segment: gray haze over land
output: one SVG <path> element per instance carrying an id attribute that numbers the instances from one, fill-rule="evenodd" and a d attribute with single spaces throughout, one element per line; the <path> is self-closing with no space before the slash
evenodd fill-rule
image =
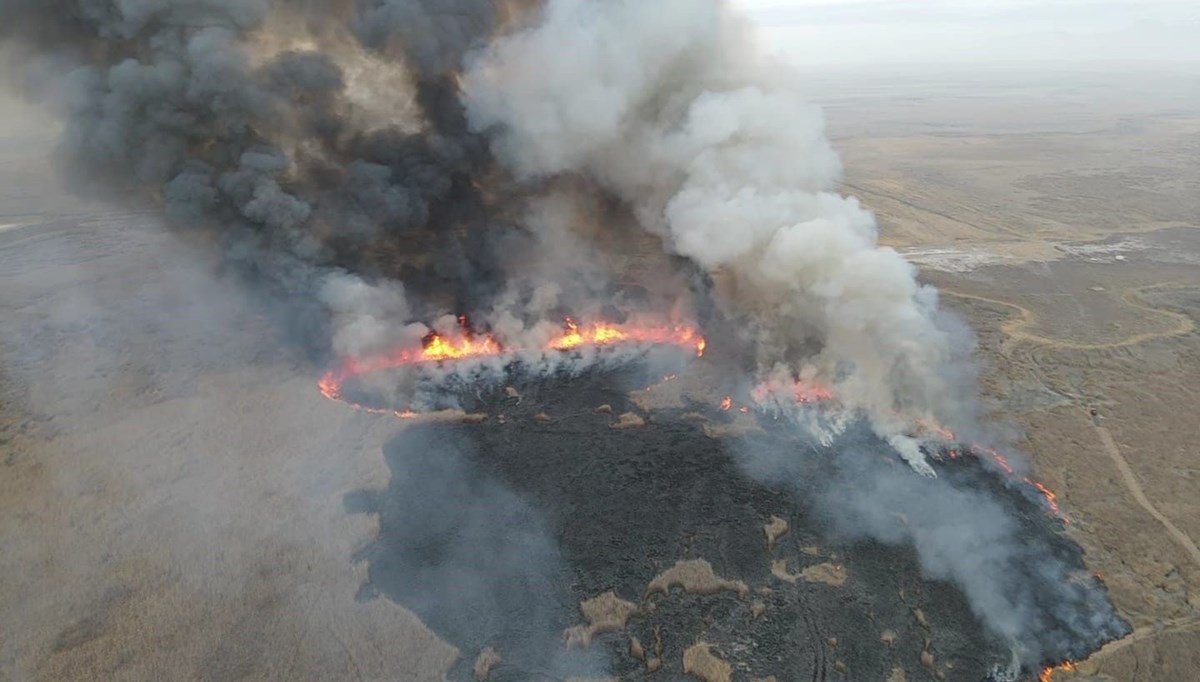
<path id="1" fill-rule="evenodd" d="M 733 278 L 738 287 L 715 293 L 731 316 L 743 315 L 760 370 L 827 380 L 912 467 L 870 470 L 843 483 L 877 493 L 840 496 L 831 504 L 847 534 L 916 545 L 929 572 L 962 586 L 983 621 L 1035 666 L 1045 640 L 1114 636 L 1123 627 L 1089 583 L 1065 585 L 1056 604 L 1035 604 L 1000 580 L 980 580 L 1013 564 L 1044 561 L 1035 578 L 1054 585 L 1067 574 L 1053 557 L 1027 557 L 1005 512 L 950 489 L 944 498 L 923 493 L 948 487 L 913 477 L 933 470 L 906 429 L 908 416 L 971 421 L 975 411 L 969 362 L 970 334 L 940 312 L 938 296 L 897 252 L 879 245 L 876 218 L 857 201 L 839 194 L 842 167 L 826 136 L 822 115 L 804 102 L 805 85 L 787 67 L 760 56 L 743 22 L 716 3 L 552 2 L 521 31 L 507 32 L 506 15 L 482 1 L 440 16 L 428 2 L 364 3 L 362 14 L 328 15 L 316 3 L 293 16 L 273 16 L 265 3 L 210 2 L 140 14 L 130 5 L 64 20 L 51 5 L 6 1 L 0 9 L 21 8 L 30 24 L 6 28 L 33 69 L 20 80 L 67 116 L 63 171 L 131 196 L 132 206 L 161 205 L 184 241 L 153 242 L 171 254 L 167 264 L 201 253 L 179 282 L 145 306 L 96 300 L 77 319 L 106 315 L 109 330 L 132 318 L 179 352 L 166 363 L 195 361 L 183 351 L 217 344 L 221 324 L 240 325 L 239 290 L 199 275 L 213 258 L 250 272 L 291 336 L 339 356 L 383 349 L 398 341 L 415 342 L 436 323 L 425 315 L 455 314 L 463 306 L 513 334 L 542 333 L 569 307 L 600 309 L 611 273 L 599 267 L 578 278 L 575 268 L 601 249 L 579 225 L 622 236 L 650 234 L 660 248 L 690 264 L 663 281 L 663 299 L 686 298 L 692 270 Z M 49 364 L 53 398 L 68 395 L 74 374 L 123 354 L 118 335 L 72 365 Z M 54 309 L 53 334 L 11 337 L 26 351 L 81 329 L 69 305 Z M 985 557 L 951 551 L 962 536 L 990 539 Z M 192 292 L 192 325 L 161 324 L 178 313 L 181 292 Z M 880 2 L 879 23 L 923 22 Z M 793 9 L 759 7 L 771 28 L 789 23 Z M 817 7 L 829 24 L 843 23 L 852 4 Z M 955 22 L 990 24 L 988 17 L 962 9 Z M 406 34 L 416 25 L 436 32 L 429 44 Z M 891 514 L 907 510 L 920 528 L 901 527 Z M 869 30 L 848 41 L 883 44 Z M 12 375 L 32 385 L 46 374 Z M 229 512 L 206 509 L 225 523 Z"/>

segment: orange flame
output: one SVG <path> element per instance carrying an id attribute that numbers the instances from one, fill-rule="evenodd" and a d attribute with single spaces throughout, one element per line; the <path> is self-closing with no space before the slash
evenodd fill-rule
<path id="1" fill-rule="evenodd" d="M 732 406 L 732 396 L 726 396 L 721 400 L 720 407 L 721 410 L 726 411 L 730 410 Z"/>
<path id="2" fill-rule="evenodd" d="M 334 400 L 344 401 L 343 386 L 347 380 L 375 372 L 412 365 L 502 356 L 509 353 L 515 354 L 527 349 L 505 347 L 495 336 L 472 334 L 465 317 L 460 317 L 459 322 L 464 332 L 452 338 L 434 332 L 426 337 L 421 348 L 406 348 L 375 356 L 365 357 L 350 357 L 339 367 L 325 373 L 318 382 L 318 388 L 324 397 Z M 622 326 L 605 323 L 596 323 L 582 328 L 574 319 L 567 318 L 562 335 L 551 340 L 543 347 L 542 351 L 567 351 L 585 347 L 605 347 L 625 343 L 635 344 L 670 345 L 693 350 L 700 356 L 707 344 L 698 329 L 686 325 L 660 326 Z M 388 410 L 375 410 L 356 404 L 358 408 L 386 414 Z"/>
<path id="3" fill-rule="evenodd" d="M 1068 672 L 1073 671 L 1077 668 L 1073 662 L 1067 661 L 1056 666 L 1044 668 L 1039 677 L 1039 682 L 1051 682 L 1055 672 Z"/>
<path id="4" fill-rule="evenodd" d="M 1025 482 L 1039 491 L 1045 499 L 1049 507 L 1055 515 L 1060 517 L 1065 523 L 1069 524 L 1070 520 L 1062 515 L 1057 499 L 1057 495 L 1042 483 L 1027 477 L 1025 477 Z"/>
<path id="5" fill-rule="evenodd" d="M 587 346 L 608 346 L 625 342 L 671 345 L 695 348 L 698 357 L 704 353 L 705 341 L 696 329 L 687 326 L 633 327 L 625 328 L 605 323 L 596 323 L 586 327 L 581 327 L 573 320 L 567 317 L 564 334 L 549 342 L 546 349 L 564 351 Z"/>

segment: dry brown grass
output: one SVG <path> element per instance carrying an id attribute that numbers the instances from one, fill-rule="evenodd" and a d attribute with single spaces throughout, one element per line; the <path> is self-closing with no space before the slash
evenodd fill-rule
<path id="1" fill-rule="evenodd" d="M 691 594 L 710 595 L 725 591 L 733 591 L 743 598 L 749 595 L 749 588 L 743 581 L 727 579 L 717 576 L 710 563 L 702 559 L 680 560 L 674 566 L 655 577 L 647 586 L 647 595 L 658 593 L 668 594 L 671 588 L 677 586 Z"/>
<path id="2" fill-rule="evenodd" d="M 788 522 L 784 519 L 777 516 L 772 516 L 768 523 L 764 524 L 764 534 L 766 535 L 768 551 L 773 549 L 778 539 L 788 532 L 789 528 Z"/>
<path id="3" fill-rule="evenodd" d="M 844 566 L 838 564 L 824 563 L 805 568 L 800 575 L 801 579 L 811 583 L 818 583 L 838 587 L 844 585 L 847 579 L 847 574 Z"/>
<path id="4" fill-rule="evenodd" d="M 730 665 L 712 652 L 712 645 L 702 642 L 698 642 L 685 651 L 683 657 L 683 672 L 708 682 L 732 682 L 732 669 Z"/>
<path id="5" fill-rule="evenodd" d="M 644 427 L 646 424 L 646 420 L 640 416 L 632 412 L 628 412 L 621 415 L 610 427 L 618 430 Z"/>
<path id="6" fill-rule="evenodd" d="M 567 648 L 577 646 L 588 647 L 595 636 L 606 633 L 618 632 L 624 629 L 630 617 L 638 611 L 638 606 L 631 602 L 620 599 L 612 590 L 580 604 L 580 610 L 588 624 L 574 626 L 565 630 L 564 637 Z"/>
<path id="7" fill-rule="evenodd" d="M 492 670 L 503 662 L 503 659 L 495 649 L 491 647 L 487 647 L 480 651 L 473 666 L 473 671 L 475 678 L 478 682 L 486 682 L 488 679 Z"/>

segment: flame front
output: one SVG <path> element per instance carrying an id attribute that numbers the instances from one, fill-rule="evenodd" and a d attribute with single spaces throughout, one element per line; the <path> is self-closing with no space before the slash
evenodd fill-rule
<path id="1" fill-rule="evenodd" d="M 836 396 L 829 387 L 793 379 L 792 383 L 773 381 L 761 383 L 752 390 L 751 396 L 759 405 L 774 396 L 790 394 L 798 404 L 805 405 L 835 401 Z M 1057 500 L 1057 495 L 1046 485 L 1030 477 L 1023 477 L 1022 481 L 1040 494 L 1053 514 L 1069 525 L 1070 520 L 1063 514 Z M 1007 475 L 1014 478 L 1017 474 L 1015 467 L 996 449 L 973 444 L 968 450 L 973 455 L 977 457 L 985 456 Z M 953 431 L 930 419 L 916 419 L 916 426 L 925 434 L 942 439 L 951 445 L 957 442 L 957 436 Z M 957 460 L 962 454 L 960 450 L 952 448 L 946 453 L 951 460 Z M 726 398 L 722 403 L 722 409 L 728 409 L 730 399 Z M 1074 668 L 1062 668 L 1068 670 Z"/>
<path id="2" fill-rule="evenodd" d="M 326 372 L 318 382 L 318 388 L 326 398 L 346 402 L 342 389 L 346 381 L 376 372 L 414 365 L 516 355 L 531 349 L 505 346 L 493 335 L 477 335 L 472 333 L 465 318 L 459 318 L 463 333 L 450 337 L 435 333 L 426 337 L 421 348 L 405 348 L 376 356 L 347 358 L 338 368 Z M 581 327 L 574 319 L 567 318 L 562 333 L 545 344 L 540 350 L 564 352 L 587 347 L 606 347 L 624 344 L 669 345 L 694 351 L 698 357 L 703 355 L 707 343 L 697 328 L 685 325 L 627 326 L 600 322 Z M 392 412 L 354 404 L 361 409 L 382 413 Z M 410 410 L 396 415 L 404 418 L 415 416 Z"/>
<path id="3" fill-rule="evenodd" d="M 550 341 L 546 349 L 564 351 L 571 350 L 586 346 L 609 346 L 615 344 L 628 342 L 679 346 L 694 349 L 698 357 L 703 355 L 706 344 L 703 338 L 696 329 L 687 326 L 659 327 L 625 327 L 604 323 L 596 323 L 586 327 L 581 327 L 573 320 L 568 317 L 564 333 L 559 337 Z"/>
<path id="4" fill-rule="evenodd" d="M 1055 666 L 1045 668 L 1039 676 L 1039 682 L 1051 682 L 1055 672 L 1068 672 L 1073 671 L 1077 668 L 1073 662 L 1067 661 Z"/>

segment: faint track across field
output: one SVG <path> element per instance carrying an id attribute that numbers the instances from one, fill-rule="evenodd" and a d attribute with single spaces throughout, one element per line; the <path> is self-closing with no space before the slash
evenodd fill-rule
<path id="1" fill-rule="evenodd" d="M 1098 424 L 1093 427 L 1100 438 L 1105 450 L 1116 465 L 1126 487 L 1140 506 L 1164 527 L 1171 536 L 1189 555 L 1196 565 L 1200 567 L 1200 550 L 1193 540 L 1155 507 L 1145 493 L 1134 472 L 1107 428 Z"/>
<path id="2" fill-rule="evenodd" d="M 1001 331 L 1012 340 L 1026 342 L 1036 345 L 1073 350 L 1105 350 L 1135 346 L 1155 339 L 1182 336 L 1195 331 L 1195 322 L 1185 314 L 1152 306 L 1139 300 L 1137 296 L 1143 292 L 1160 289 L 1188 288 L 1188 285 L 1168 283 L 1130 289 L 1122 293 L 1121 298 L 1126 304 L 1157 315 L 1171 317 L 1176 323 L 1173 328 L 1159 332 L 1142 332 L 1114 342 L 1086 343 L 1048 337 L 1025 331 L 1038 321 L 1031 310 L 1012 302 L 945 289 L 940 292 L 957 298 L 994 304 L 1017 311 L 1018 315 L 1001 325 Z"/>

